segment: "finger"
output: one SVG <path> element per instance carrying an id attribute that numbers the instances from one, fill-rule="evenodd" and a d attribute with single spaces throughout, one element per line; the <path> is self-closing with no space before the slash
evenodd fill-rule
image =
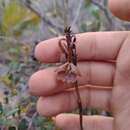
<path id="1" fill-rule="evenodd" d="M 93 33 L 85 33 L 76 35 L 77 39 L 77 44 L 76 42 L 77 47 L 78 59 L 81 60 L 115 60 L 121 45 L 122 45 L 125 38 L 128 33 L 129 32 L 95 32 Z M 43 62 L 58 62 L 60 58 L 60 49 L 58 45 L 58 42 L 60 38 L 55 38 L 48 40 L 44 41 L 37 45 L 35 51 L 35 55 L 37 59 Z"/>
<path id="2" fill-rule="evenodd" d="M 109 3 L 108 1 L 109 5 L 108 3 L 110 9 L 113 14 L 118 17 L 124 20 L 126 20 L 130 21 L 130 8 L 129 4 L 130 6 L 130 1 L 128 0 L 109 0 Z"/>
<path id="3" fill-rule="evenodd" d="M 113 130 L 113 119 L 112 117 L 96 116 L 84 116 L 83 119 L 83 129 L 86 130 Z M 56 123 L 57 127 L 63 130 L 80 130 L 79 117 L 78 115 L 70 114 L 60 114 L 62 115 L 58 115 L 55 120 L 55 125 Z"/>
<path id="4" fill-rule="evenodd" d="M 40 97 L 37 104 L 37 110 L 41 115 L 46 116 L 54 116 L 60 113 L 69 112 L 70 112 L 78 108 L 77 100 L 77 96 L 74 89 L 70 91 L 62 92 L 62 93 L 46 97 Z M 111 90 L 102 90 L 96 89 L 84 88 L 80 88 L 79 93 L 80 91 L 81 99 L 81 100 L 83 108 L 88 108 L 86 107 L 93 108 L 98 108 L 103 110 L 110 111 L 110 104 L 111 94 Z"/>
<path id="5" fill-rule="evenodd" d="M 106 87 L 110 86 L 111 87 L 113 83 L 113 79 L 115 68 L 115 67 L 112 63 L 94 62 L 80 62 L 79 65 L 78 64 L 81 74 L 81 75 L 78 79 L 79 85 L 86 85 L 86 84 L 106 86 Z M 55 67 L 49 68 L 48 68 L 44 70 L 39 71 L 32 75 L 29 81 L 29 89 L 31 94 L 38 96 L 44 96 L 51 95 L 55 93 L 60 92 L 66 89 L 72 87 L 62 83 L 57 81 L 56 76 L 57 76 L 55 71 L 56 69 Z"/>

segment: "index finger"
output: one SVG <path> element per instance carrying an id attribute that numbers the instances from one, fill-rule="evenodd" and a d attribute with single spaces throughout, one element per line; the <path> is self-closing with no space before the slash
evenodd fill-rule
<path id="1" fill-rule="evenodd" d="M 127 30 L 123 32 L 98 32 L 86 33 L 78 34 L 76 35 L 77 41 L 76 45 L 77 49 L 78 56 L 78 60 L 82 61 L 83 60 L 116 60 L 116 58 L 120 49 L 128 34 Z M 60 53 L 61 53 L 60 49 L 58 45 L 58 41 L 62 38 L 60 37 L 55 37 L 57 38 L 52 38 L 52 39 L 41 42 L 36 46 L 35 53 L 35 57 L 42 62 L 51 63 L 58 62 L 60 58 Z"/>

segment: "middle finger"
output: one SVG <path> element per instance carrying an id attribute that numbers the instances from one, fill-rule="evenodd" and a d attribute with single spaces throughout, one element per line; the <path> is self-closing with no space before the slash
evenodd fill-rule
<path id="1" fill-rule="evenodd" d="M 79 85 L 85 85 L 90 84 L 88 85 L 104 86 L 108 87 L 113 85 L 113 79 L 115 71 L 115 67 L 114 63 L 98 62 L 93 62 L 89 61 L 91 62 L 80 62 L 78 65 L 79 69 L 81 73 L 81 75 L 82 76 L 78 77 L 78 81 Z M 52 67 L 45 69 L 37 72 L 32 75 L 29 81 L 29 87 L 30 91 L 33 95 L 40 96 L 46 96 L 51 95 L 55 93 L 63 91 L 68 88 L 70 88 L 71 87 L 66 84 L 62 84 L 64 83 L 57 82 L 56 77 L 56 71 L 55 73 L 56 67 Z"/>

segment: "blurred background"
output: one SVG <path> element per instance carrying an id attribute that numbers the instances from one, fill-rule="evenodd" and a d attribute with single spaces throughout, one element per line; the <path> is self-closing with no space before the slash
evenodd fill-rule
<path id="1" fill-rule="evenodd" d="M 58 36 L 63 34 L 64 27 L 67 25 L 71 25 L 73 32 L 77 33 L 86 32 L 120 30 L 130 30 L 130 23 L 122 21 L 112 16 L 107 7 L 107 0 L 0 0 L 0 130 L 54 130 L 56 129 L 51 119 L 39 116 L 36 110 L 35 106 L 37 98 L 29 95 L 28 90 L 27 82 L 31 74 L 40 69 L 50 66 L 46 64 L 41 64 L 33 59 L 32 58 L 32 51 L 36 43 L 43 40 Z M 98 110 L 90 110 L 88 109 L 83 111 L 86 114 L 103 114 L 108 116 L 112 115 L 110 113 Z"/>

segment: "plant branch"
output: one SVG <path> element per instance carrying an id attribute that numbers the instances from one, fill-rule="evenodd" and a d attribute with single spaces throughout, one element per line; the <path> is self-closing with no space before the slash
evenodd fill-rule
<path id="1" fill-rule="evenodd" d="M 99 9 L 103 11 L 108 21 L 112 27 L 114 27 L 114 23 L 106 7 L 98 2 L 94 0 L 91 0 L 92 4 L 93 4 L 99 8 Z"/>
<path id="2" fill-rule="evenodd" d="M 31 130 L 32 125 L 33 121 L 33 120 L 38 114 L 39 113 L 35 112 L 32 117 L 31 121 L 29 122 L 28 129 L 26 130 Z"/>
<path id="3" fill-rule="evenodd" d="M 80 9 L 81 11 L 82 4 L 84 0 L 80 0 L 78 4 L 78 7 L 76 12 L 75 17 L 71 24 L 72 28 L 76 23 L 80 14 Z"/>
<path id="4" fill-rule="evenodd" d="M 69 13 L 68 0 L 63 0 L 64 9 L 63 14 L 64 25 L 64 29 L 67 25 L 68 26 L 69 23 L 68 18 Z"/>
<path id="5" fill-rule="evenodd" d="M 3 36 L 0 35 L 0 40 L 4 40 L 10 42 L 12 42 L 16 44 L 19 43 L 23 44 L 25 43 L 21 41 L 11 37 Z"/>
<path id="6" fill-rule="evenodd" d="M 43 16 L 41 12 L 40 12 L 32 6 L 32 2 L 29 0 L 21 0 L 24 5 L 38 16 L 40 17 L 43 22 L 44 20 L 44 24 L 45 23 L 53 28 L 54 28 L 60 32 L 63 32 L 63 28 L 62 28 L 59 26 L 53 23 L 45 14 Z"/>

